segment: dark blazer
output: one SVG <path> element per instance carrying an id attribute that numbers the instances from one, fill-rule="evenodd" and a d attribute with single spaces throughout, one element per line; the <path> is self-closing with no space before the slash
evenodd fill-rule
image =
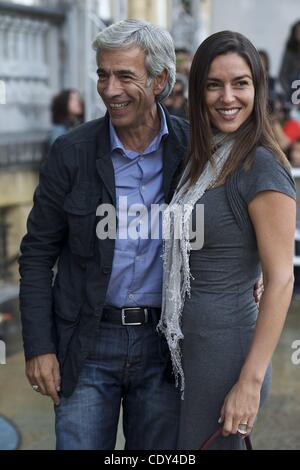
<path id="1" fill-rule="evenodd" d="M 41 167 L 39 184 L 34 195 L 34 205 L 28 219 L 28 231 L 21 243 L 20 270 L 20 304 L 25 355 L 26 359 L 46 353 L 56 353 L 61 367 L 62 385 L 62 393 L 66 396 L 71 395 L 75 387 L 81 367 L 93 344 L 96 327 L 100 320 L 110 277 L 114 252 L 114 239 L 99 240 L 96 235 L 96 226 L 99 220 L 96 214 L 96 207 L 102 203 L 116 204 L 116 196 L 114 174 L 110 151 L 109 122 L 107 115 L 103 118 L 88 122 L 70 133 L 58 138 L 51 148 L 49 156 Z M 187 121 L 169 115 L 166 111 L 169 134 L 163 145 L 163 187 L 166 203 L 170 202 L 181 168 L 181 163 L 187 148 L 189 127 Z M 57 273 L 53 284 L 53 266 Z"/>

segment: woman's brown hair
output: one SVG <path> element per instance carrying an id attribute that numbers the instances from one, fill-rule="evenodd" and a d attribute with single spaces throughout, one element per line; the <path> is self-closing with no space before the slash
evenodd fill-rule
<path id="1" fill-rule="evenodd" d="M 71 125 L 68 108 L 68 104 L 70 99 L 71 94 L 74 93 L 78 94 L 78 91 L 75 89 L 64 89 L 57 95 L 53 99 L 51 104 L 52 124 L 64 124 L 68 126 Z M 78 120 L 80 123 L 84 121 L 84 103 L 80 95 L 79 95 L 82 107 L 82 115 L 78 116 Z"/>
<path id="2" fill-rule="evenodd" d="M 199 47 L 194 57 L 191 68 L 189 82 L 189 116 L 191 128 L 190 146 L 186 160 L 191 162 L 190 176 L 191 184 L 195 183 L 202 172 L 207 161 L 211 161 L 213 149 L 213 133 L 206 105 L 205 98 L 206 83 L 210 66 L 213 60 L 220 55 L 235 52 L 245 60 L 251 71 L 255 93 L 253 110 L 251 115 L 234 134 L 234 144 L 229 158 L 220 176 L 218 184 L 223 183 L 227 177 L 235 171 L 243 160 L 249 167 L 254 157 L 255 149 L 259 146 L 263 146 L 271 151 L 283 164 L 288 165 L 288 161 L 275 139 L 271 126 L 267 109 L 267 83 L 264 69 L 262 65 L 258 51 L 246 37 L 239 33 L 228 31 L 222 31 L 209 36 Z"/>

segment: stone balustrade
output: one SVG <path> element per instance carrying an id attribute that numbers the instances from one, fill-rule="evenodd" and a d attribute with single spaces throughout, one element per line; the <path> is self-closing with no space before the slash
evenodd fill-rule
<path id="1" fill-rule="evenodd" d="M 47 132 L 50 126 L 50 104 L 52 96 L 58 91 L 60 82 L 60 75 L 59 50 L 61 38 L 61 24 L 65 17 L 62 13 L 44 8 L 28 7 L 22 7 L 12 4 L 0 3 L 0 74 L 1 88 L 5 90 L 5 100 L 0 101 L 0 167 L 4 167 L 34 163 L 42 158 L 44 151 Z"/>

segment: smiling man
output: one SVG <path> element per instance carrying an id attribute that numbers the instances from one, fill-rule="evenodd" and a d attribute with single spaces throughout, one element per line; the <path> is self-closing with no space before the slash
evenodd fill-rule
<path id="1" fill-rule="evenodd" d="M 93 43 L 97 59 L 98 91 L 107 108 L 105 117 L 86 123 L 68 134 L 57 139 L 41 169 L 40 182 L 35 193 L 34 205 L 28 220 L 28 232 L 22 241 L 20 263 L 21 284 L 20 297 L 27 376 L 34 390 L 51 397 L 55 404 L 57 449 L 114 449 L 121 403 L 123 407 L 123 426 L 127 449 L 175 449 L 177 440 L 179 395 L 170 375 L 168 347 L 164 339 L 156 333 L 156 327 L 160 316 L 162 281 L 162 238 L 136 237 L 96 238 L 98 206 L 109 204 L 118 210 L 120 198 L 126 197 L 130 206 L 136 205 L 151 209 L 153 204 L 159 205 L 170 202 L 188 141 L 188 122 L 169 115 L 160 103 L 171 92 L 175 79 L 175 55 L 172 39 L 166 31 L 143 21 L 125 20 L 102 30 Z M 53 267 L 58 259 L 57 275 L 52 286 Z M 142 227 L 145 220 L 141 217 L 139 221 Z M 117 227 L 125 222 L 117 220 Z"/>
<path id="2" fill-rule="evenodd" d="M 145 53 L 139 46 L 131 46 L 125 49 L 100 50 L 98 57 L 99 67 L 97 71 L 98 75 L 98 82 L 97 89 L 107 108 L 109 113 L 111 123 L 117 130 L 117 134 L 124 147 L 142 153 L 155 136 L 159 134 L 161 123 L 156 98 L 162 91 L 167 81 L 167 70 L 164 69 L 152 79 L 149 78 L 145 65 Z"/>

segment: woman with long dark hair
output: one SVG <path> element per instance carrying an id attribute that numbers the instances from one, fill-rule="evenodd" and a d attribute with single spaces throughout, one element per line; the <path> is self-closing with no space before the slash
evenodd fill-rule
<path id="1" fill-rule="evenodd" d="M 178 449 L 197 449 L 221 424 L 224 434 L 213 444 L 215 449 L 242 449 L 244 445 L 243 437 L 251 433 L 260 406 L 265 400 L 269 389 L 271 374 L 270 361 L 280 336 L 290 302 L 293 288 L 293 258 L 295 219 L 295 188 L 287 159 L 274 139 L 267 113 L 267 94 L 265 74 L 258 52 L 249 40 L 239 33 L 224 31 L 212 35 L 203 42 L 195 54 L 190 73 L 189 92 L 191 136 L 186 168 L 172 201 L 164 215 L 165 244 L 164 261 L 164 281 L 162 313 L 159 329 L 165 334 L 170 348 L 174 372 L 183 394 L 178 445 Z M 204 205 L 204 240 L 202 248 L 190 236 L 190 225 L 197 226 L 196 237 L 200 235 L 197 205 Z M 264 292 L 258 309 L 252 294 L 253 284 L 263 270 Z"/>

